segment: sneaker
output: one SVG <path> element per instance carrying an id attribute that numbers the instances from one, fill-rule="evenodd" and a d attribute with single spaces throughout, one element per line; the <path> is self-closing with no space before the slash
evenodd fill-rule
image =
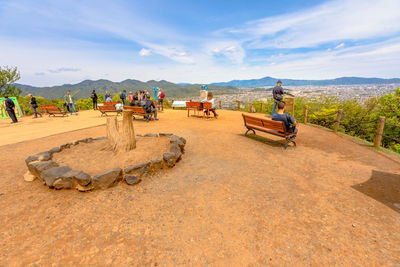
<path id="1" fill-rule="evenodd" d="M 160 119 L 156 118 L 154 120 L 158 121 Z"/>

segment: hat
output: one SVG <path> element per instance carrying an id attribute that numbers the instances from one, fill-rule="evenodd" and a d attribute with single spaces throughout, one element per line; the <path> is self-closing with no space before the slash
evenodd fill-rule
<path id="1" fill-rule="evenodd" d="M 277 83 L 282 83 L 282 81 L 280 80 L 278 80 Z"/>

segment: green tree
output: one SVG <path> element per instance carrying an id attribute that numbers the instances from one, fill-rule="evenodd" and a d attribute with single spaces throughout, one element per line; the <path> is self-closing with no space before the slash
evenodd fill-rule
<path id="1" fill-rule="evenodd" d="M 20 74 L 16 67 L 12 67 L 4 66 L 5 67 L 0 67 L 0 95 L 5 96 L 3 95 L 15 96 L 19 96 L 21 92 L 21 89 L 14 84 L 14 83 L 20 79 Z"/>

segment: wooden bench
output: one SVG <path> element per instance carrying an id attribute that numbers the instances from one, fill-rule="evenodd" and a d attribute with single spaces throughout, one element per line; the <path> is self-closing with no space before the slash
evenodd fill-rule
<path id="1" fill-rule="evenodd" d="M 62 117 L 67 116 L 67 112 L 65 111 L 60 110 L 56 105 L 49 105 L 47 106 L 40 106 L 39 108 L 43 111 L 50 115 L 51 116 L 61 115 Z"/>
<path id="2" fill-rule="evenodd" d="M 109 103 L 107 104 L 103 103 L 103 106 L 98 106 L 98 110 L 101 112 L 101 116 L 107 116 L 107 113 L 117 113 L 117 115 L 120 115 L 122 111 L 120 110 L 116 110 L 114 105 L 112 105 Z"/>
<path id="3" fill-rule="evenodd" d="M 144 118 L 147 122 L 151 120 L 153 116 L 153 113 L 146 113 L 146 112 L 143 107 L 135 106 L 124 106 L 124 110 L 129 110 L 133 112 L 133 119 L 137 119 L 135 117 L 135 115 L 139 116 L 143 116 L 143 120 Z"/>
<path id="4" fill-rule="evenodd" d="M 203 109 L 205 112 L 203 114 L 203 119 L 206 114 L 207 119 L 208 118 L 210 118 L 210 110 L 214 108 L 212 108 L 212 103 L 204 102 L 203 105 Z M 215 116 L 214 114 L 214 118 L 216 118 Z"/>
<path id="5" fill-rule="evenodd" d="M 103 106 L 110 105 L 114 106 L 119 102 L 105 102 L 104 101 Z"/>
<path id="6" fill-rule="evenodd" d="M 202 111 L 201 107 L 201 103 L 199 102 L 186 102 L 186 108 L 188 112 L 188 118 L 190 115 L 190 110 L 193 110 L 194 111 L 194 115 L 196 115 L 196 112 L 198 112 Z"/>
<path id="7" fill-rule="evenodd" d="M 277 136 L 285 138 L 287 140 L 284 146 L 285 150 L 291 142 L 296 147 L 296 142 L 294 141 L 296 134 L 287 131 L 284 123 L 280 121 L 276 121 L 265 118 L 262 118 L 242 113 L 243 118 L 244 120 L 244 124 L 247 129 L 245 136 L 250 130 L 255 134 L 255 130 L 261 131 L 267 133 Z"/>

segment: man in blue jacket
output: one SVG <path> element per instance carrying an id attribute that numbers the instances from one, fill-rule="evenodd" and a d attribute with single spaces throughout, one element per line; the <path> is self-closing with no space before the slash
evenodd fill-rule
<path id="1" fill-rule="evenodd" d="M 291 133 L 293 133 L 297 135 L 298 129 L 296 128 L 297 124 L 296 120 L 288 113 L 286 113 L 284 112 L 285 104 L 284 102 L 280 102 L 276 105 L 278 106 L 278 111 L 276 114 L 275 110 L 273 111 L 272 116 L 272 120 L 277 121 L 282 121 L 285 125 L 287 131 Z"/>

